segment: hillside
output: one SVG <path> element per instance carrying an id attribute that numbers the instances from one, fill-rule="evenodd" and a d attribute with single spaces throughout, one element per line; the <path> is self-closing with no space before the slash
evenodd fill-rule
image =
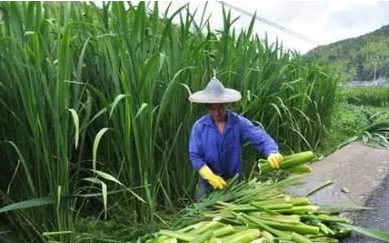
<path id="1" fill-rule="evenodd" d="M 389 25 L 386 25 L 375 31 L 358 37 L 347 39 L 323 46 L 318 47 L 310 51 L 304 56 L 307 61 L 313 61 L 327 64 L 339 71 L 346 81 L 359 80 L 371 80 L 381 78 L 389 79 Z"/>

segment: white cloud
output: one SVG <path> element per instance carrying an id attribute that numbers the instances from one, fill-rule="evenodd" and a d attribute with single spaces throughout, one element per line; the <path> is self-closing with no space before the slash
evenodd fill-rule
<path id="1" fill-rule="evenodd" d="M 227 3 L 251 13 L 256 12 L 258 16 L 293 31 L 315 40 L 318 44 L 314 44 L 258 21 L 256 21 L 255 30 L 260 36 L 264 36 L 267 31 L 269 40 L 274 41 L 277 37 L 284 42 L 284 46 L 292 49 L 296 49 L 304 53 L 318 45 L 328 44 L 334 42 L 344 39 L 358 36 L 375 30 L 384 25 L 389 24 L 389 1 L 289 1 L 234 1 L 227 1 Z M 207 6 L 206 15 L 212 15 L 211 22 L 213 29 L 222 29 L 222 7 L 220 2 L 213 1 L 209 1 Z M 235 29 L 247 28 L 252 18 L 231 9 L 233 17 L 242 16 L 234 25 Z M 192 12 L 197 8 L 198 9 L 197 20 L 199 20 L 205 4 L 205 1 L 197 2 L 190 1 L 189 5 Z M 176 9 L 189 2 L 185 1 L 174 1 L 171 10 Z M 168 5 L 168 2 L 160 2 L 162 8 Z"/>
<path id="2" fill-rule="evenodd" d="M 313 39 L 322 44 L 326 44 L 343 39 L 361 35 L 379 28 L 383 25 L 389 24 L 389 2 L 365 1 L 308 1 L 304 2 L 298 1 L 282 1 L 266 2 L 258 2 L 256 5 L 245 2 L 240 4 L 240 8 L 253 10 L 257 9 L 260 16 Z M 313 47 L 308 43 L 302 43 L 296 37 L 281 35 L 286 45 L 293 47 L 297 47 L 302 53 Z"/>

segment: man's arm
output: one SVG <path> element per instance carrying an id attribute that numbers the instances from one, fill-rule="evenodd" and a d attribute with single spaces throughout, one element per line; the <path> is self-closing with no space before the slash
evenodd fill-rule
<path id="1" fill-rule="evenodd" d="M 284 157 L 279 153 L 279 149 L 277 144 L 272 137 L 263 130 L 255 126 L 247 119 L 243 117 L 240 117 L 241 123 L 241 129 L 240 129 L 243 142 L 249 141 L 263 156 L 267 158 L 272 168 L 278 169 Z"/>
<path id="2" fill-rule="evenodd" d="M 190 159 L 194 168 L 194 169 L 198 171 L 201 177 L 208 181 L 211 186 L 215 189 L 222 189 L 225 187 L 226 183 L 223 178 L 219 176 L 214 174 L 203 159 L 204 155 L 201 144 L 200 135 L 201 130 L 199 124 L 195 123 L 192 129 L 192 131 L 189 146 L 189 151 Z"/>
<path id="3" fill-rule="evenodd" d="M 243 142 L 245 142 L 249 141 L 256 149 L 259 152 L 266 158 L 271 154 L 280 152 L 277 144 L 272 137 L 263 130 L 255 126 L 247 119 L 241 116 L 240 118 L 239 116 L 240 122 L 240 134 Z"/>
<path id="4" fill-rule="evenodd" d="M 207 163 L 203 160 L 204 154 L 204 153 L 201 146 L 200 135 L 200 131 L 199 127 L 200 125 L 196 122 L 193 126 L 190 138 L 189 145 L 189 153 L 190 159 L 192 163 L 193 168 L 197 171 L 198 171 Z"/>

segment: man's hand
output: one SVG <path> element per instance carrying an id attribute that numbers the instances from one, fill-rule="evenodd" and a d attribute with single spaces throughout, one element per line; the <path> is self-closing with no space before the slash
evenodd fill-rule
<path id="1" fill-rule="evenodd" d="M 271 167 L 275 169 L 279 169 L 280 168 L 280 164 L 283 160 L 283 156 L 279 153 L 273 153 L 269 155 L 267 159 Z"/>
<path id="2" fill-rule="evenodd" d="M 204 165 L 199 171 L 200 176 L 209 182 L 210 185 L 215 189 L 222 189 L 225 187 L 226 183 L 223 178 L 217 175 L 215 175 L 207 165 Z"/>

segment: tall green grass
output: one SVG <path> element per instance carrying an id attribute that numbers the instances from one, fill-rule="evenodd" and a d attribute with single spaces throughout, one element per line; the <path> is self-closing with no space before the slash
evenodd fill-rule
<path id="1" fill-rule="evenodd" d="M 152 225 L 163 220 L 158 213 L 162 209 L 168 211 L 190 202 L 196 181 L 187 153 L 189 134 L 193 122 L 206 112 L 205 107 L 190 104 L 187 99 L 189 92 L 203 88 L 216 69 L 219 78 L 226 86 L 241 90 L 243 97 L 242 101 L 231 106 L 232 109 L 259 123 L 277 140 L 284 151 L 297 151 L 317 148 L 321 143 L 325 129 L 329 125 L 338 78 L 328 68 L 304 64 L 298 54 L 283 48 L 281 43 L 270 43 L 253 34 L 254 21 L 244 30 L 237 32 L 233 27 L 234 18 L 223 8 L 224 29 L 212 31 L 206 15 L 200 24 L 194 21 L 194 14 L 184 7 L 175 11 L 160 11 L 157 3 L 140 2 L 137 6 L 127 6 L 122 2 L 108 2 L 101 8 L 89 4 L 77 3 L 2 2 L 0 8 L 2 19 L 0 23 L 0 149 L 6 153 L 5 166 L 9 170 L 2 175 L 1 193 L 6 205 L 24 201 L 9 208 L 3 208 L 11 225 L 20 229 L 21 238 L 36 242 L 48 240 L 76 242 L 80 233 L 73 225 L 78 217 L 92 216 L 108 219 L 115 219 L 130 214 L 132 224 Z"/>

